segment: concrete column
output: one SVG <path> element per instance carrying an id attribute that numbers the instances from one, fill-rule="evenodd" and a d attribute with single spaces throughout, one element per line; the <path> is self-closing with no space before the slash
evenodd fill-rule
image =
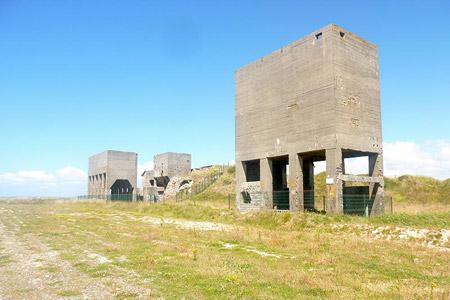
<path id="1" fill-rule="evenodd" d="M 97 187 L 97 191 L 98 189 L 97 195 L 101 195 L 102 193 L 102 180 L 101 176 L 102 177 L 100 173 L 98 176 Z"/>
<path id="2" fill-rule="evenodd" d="M 106 193 L 107 195 L 111 195 L 111 187 L 113 183 L 111 183 L 111 178 L 109 177 L 111 177 L 107 171 L 106 175 L 107 173 L 106 178 Z"/>
<path id="3" fill-rule="evenodd" d="M 104 173 L 100 174 L 101 182 L 100 186 L 102 194 L 103 196 L 105 193 L 105 187 L 104 189 L 105 181 L 105 176 L 104 178 L 103 174 Z"/>
<path id="4" fill-rule="evenodd" d="M 103 181 L 102 190 L 104 195 L 107 195 L 106 182 L 106 173 L 103 173 Z"/>
<path id="5" fill-rule="evenodd" d="M 92 188 L 91 183 L 91 176 L 88 176 L 88 195 L 91 195 L 92 192 L 91 191 Z"/>
<path id="6" fill-rule="evenodd" d="M 295 211 L 299 210 L 303 211 L 304 207 L 303 206 L 303 175 L 302 160 L 300 156 L 296 153 L 289 154 L 289 176 L 288 180 L 289 194 L 289 206 L 291 211 Z"/>
<path id="7" fill-rule="evenodd" d="M 241 203 L 242 199 L 243 200 L 241 196 L 241 184 L 246 181 L 244 167 L 242 161 L 237 161 L 235 162 L 236 184 L 236 205 L 239 210 Z"/>
<path id="8" fill-rule="evenodd" d="M 99 175 L 94 175 L 93 178 L 93 185 L 94 195 L 98 195 L 98 183 L 97 176 Z"/>
<path id="9" fill-rule="evenodd" d="M 90 195 L 93 195 L 94 193 L 94 178 L 95 177 L 91 176 L 90 181 Z"/>
<path id="10" fill-rule="evenodd" d="M 369 196 L 373 203 L 371 211 L 371 215 L 383 214 L 385 212 L 384 197 L 384 180 L 380 183 L 371 183 L 369 186 Z M 372 154 L 369 154 L 369 176 L 383 176 L 383 158 L 381 153 L 376 153 Z"/>
<path id="11" fill-rule="evenodd" d="M 101 176 L 99 173 L 97 176 L 97 195 L 101 195 Z"/>
<path id="12" fill-rule="evenodd" d="M 342 150 L 339 148 L 335 148 L 333 149 L 326 149 L 326 176 L 327 174 L 326 183 L 327 195 L 326 212 L 330 213 L 343 214 L 343 182 L 337 179 L 337 175 L 343 173 L 343 163 Z"/>
<path id="13" fill-rule="evenodd" d="M 267 158 L 264 158 L 260 160 L 260 178 L 261 190 L 266 196 L 266 208 L 272 210 L 273 208 L 273 181 L 272 168 L 272 164 L 271 160 Z"/>
<path id="14" fill-rule="evenodd" d="M 103 175 L 101 174 L 97 175 L 99 176 L 99 182 L 98 186 L 99 190 L 99 195 L 100 195 L 102 194 L 103 178 L 102 179 Z"/>

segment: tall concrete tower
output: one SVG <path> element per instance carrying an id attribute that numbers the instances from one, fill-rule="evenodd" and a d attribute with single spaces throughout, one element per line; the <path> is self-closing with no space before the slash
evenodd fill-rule
<path id="1" fill-rule="evenodd" d="M 133 195 L 137 193 L 137 153 L 108 150 L 92 156 L 89 159 L 88 176 L 89 174 L 88 189 L 89 196 L 107 197 L 111 196 L 112 199 L 127 199 L 131 200 Z"/>
<path id="2" fill-rule="evenodd" d="M 326 161 L 326 211 L 330 213 L 363 212 L 374 214 L 384 212 L 384 191 L 378 55 L 377 46 L 336 25 L 328 25 L 292 43 L 237 70 L 236 75 L 236 149 L 237 206 L 242 210 L 277 209 L 302 210 L 314 209 L 314 161 Z M 367 156 L 368 175 L 346 175 L 344 158 Z M 356 194 L 364 198 L 364 207 L 355 207 L 346 196 Z"/>

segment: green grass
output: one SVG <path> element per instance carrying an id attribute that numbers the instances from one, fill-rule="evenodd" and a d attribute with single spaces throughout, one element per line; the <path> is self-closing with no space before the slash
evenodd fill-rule
<path id="1" fill-rule="evenodd" d="M 145 205 L 141 203 L 62 203 L 28 205 L 28 210 L 23 210 L 24 232 L 38 234 L 79 270 L 95 279 L 122 277 L 152 289 L 152 296 L 169 299 L 270 299 L 327 298 L 414 298 L 418 296 L 427 297 L 432 284 L 436 285 L 435 292 L 441 295 L 450 288 L 450 276 L 446 267 L 450 255 L 412 244 L 403 244 L 382 240 L 370 240 L 366 238 L 342 234 L 337 237 L 335 231 L 323 229 L 332 224 L 387 224 L 424 227 L 443 225 L 448 228 L 449 214 L 424 216 L 418 215 L 398 215 L 369 218 L 346 216 L 331 216 L 308 213 L 281 213 L 266 212 L 242 215 L 233 210 L 216 209 L 204 203 L 169 203 L 161 205 Z M 172 225 L 155 226 L 146 224 L 136 219 L 145 216 L 211 221 L 238 225 L 235 230 L 223 232 L 180 229 Z M 99 264 L 86 260 L 86 251 L 107 257 L 113 263 Z M 277 254 L 282 258 L 261 256 L 245 249 L 250 249 Z M 129 270 L 137 273 L 140 279 L 129 278 Z M 117 298 L 133 298 L 133 295 L 125 293 Z M 234 244 L 236 248 L 226 249 L 224 243 Z M 117 259 L 123 256 L 127 257 L 124 262 Z M 208 201 L 209 197 L 197 201 Z"/>
<path id="2" fill-rule="evenodd" d="M 57 295 L 63 297 L 73 297 L 81 295 L 81 292 L 80 291 L 72 290 L 64 290 L 59 292 L 58 291 Z"/>
<path id="3" fill-rule="evenodd" d="M 10 256 L 8 255 L 0 255 L 0 267 L 4 266 L 12 262 L 13 262 L 10 258 Z"/>
<path id="4" fill-rule="evenodd" d="M 59 267 L 53 265 L 49 265 L 47 266 L 43 266 L 39 268 L 39 269 L 52 273 L 56 273 L 61 271 Z"/>
<path id="5" fill-rule="evenodd" d="M 374 239 L 353 229 L 360 225 L 413 227 L 435 229 L 450 228 L 450 211 L 409 214 L 399 213 L 368 218 L 348 215 L 327 215 L 311 213 L 287 213 L 266 212 L 243 214 L 228 208 L 228 193 L 232 188 L 233 169 L 229 169 L 215 184 L 202 193 L 182 202 L 169 201 L 161 204 L 106 202 L 71 202 L 48 201 L 29 203 L 0 203 L 15 211 L 17 217 L 24 222 L 22 232 L 37 235 L 80 271 L 97 280 L 117 278 L 150 289 L 153 298 L 176 299 L 311 299 L 333 298 L 355 299 L 400 299 L 427 298 L 446 299 L 450 290 L 449 253 L 426 247 L 413 241 L 392 241 L 384 239 Z M 143 222 L 142 217 L 167 218 L 224 223 L 234 227 L 228 231 L 203 231 L 196 229 L 187 230 L 170 224 L 154 225 Z M 100 264 L 88 259 L 86 253 L 93 253 L 107 257 L 112 262 Z M 120 299 L 135 298 L 134 292 L 120 292 L 114 296 Z M 336 224 L 346 226 L 346 230 L 340 231 L 333 229 Z M 271 254 L 267 257 L 256 252 Z M 226 248 L 227 243 L 235 246 Z"/>
<path id="6" fill-rule="evenodd" d="M 370 223 L 380 225 L 389 225 L 410 226 L 414 227 L 437 228 L 450 228 L 450 211 L 445 212 L 437 212 L 417 214 L 398 213 L 394 214 L 388 214 L 369 218 L 368 221 Z"/>

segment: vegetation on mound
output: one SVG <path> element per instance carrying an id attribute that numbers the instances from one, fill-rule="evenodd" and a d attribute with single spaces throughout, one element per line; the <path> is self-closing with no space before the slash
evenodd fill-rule
<path id="1" fill-rule="evenodd" d="M 395 178 L 385 177 L 385 186 L 387 193 L 395 198 L 398 202 L 417 202 L 421 203 L 426 202 L 436 202 L 450 204 L 450 179 L 444 180 L 442 181 L 434 178 L 422 176 L 405 175 Z"/>
<path id="2" fill-rule="evenodd" d="M 386 195 L 394 198 L 395 202 L 420 203 L 438 203 L 450 205 L 450 179 L 444 180 L 439 180 L 434 178 L 423 176 L 404 175 L 399 177 L 385 177 L 385 187 Z M 315 194 L 319 196 L 325 195 L 326 186 L 325 188 L 326 172 L 321 172 L 315 176 Z"/>

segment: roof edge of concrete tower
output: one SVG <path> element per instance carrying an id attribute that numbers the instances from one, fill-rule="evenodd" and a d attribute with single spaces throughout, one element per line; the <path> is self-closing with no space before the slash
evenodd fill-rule
<path id="1" fill-rule="evenodd" d="M 155 156 L 162 155 L 188 155 L 192 156 L 191 155 L 190 153 L 178 152 L 177 152 L 170 151 L 166 152 L 155 154 Z"/>
<path id="2" fill-rule="evenodd" d="M 329 24 L 311 32 L 308 34 L 284 46 L 266 54 L 261 57 L 254 60 L 236 69 L 235 74 L 246 68 L 254 64 L 270 58 L 270 57 L 286 50 L 297 46 L 303 43 L 308 42 L 314 42 L 314 41 L 325 37 L 325 33 L 332 31 L 339 33 L 340 37 L 350 36 L 356 40 L 357 40 L 376 50 L 378 47 L 377 45 L 365 39 L 334 23 Z"/>

